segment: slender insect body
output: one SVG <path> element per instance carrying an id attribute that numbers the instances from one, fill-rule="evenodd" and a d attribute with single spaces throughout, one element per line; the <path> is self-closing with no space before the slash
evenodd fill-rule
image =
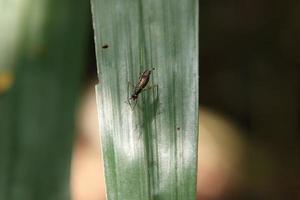
<path id="1" fill-rule="evenodd" d="M 139 78 L 139 80 L 136 86 L 135 86 L 133 91 L 129 99 L 129 103 L 131 106 L 130 101 L 131 100 L 135 102 L 133 103 L 135 103 L 133 107 L 134 107 L 138 98 L 138 95 L 144 90 L 148 83 L 150 79 L 150 76 L 152 72 L 155 68 L 154 68 L 150 70 L 148 69 L 147 69 L 143 72 L 141 74 Z"/>

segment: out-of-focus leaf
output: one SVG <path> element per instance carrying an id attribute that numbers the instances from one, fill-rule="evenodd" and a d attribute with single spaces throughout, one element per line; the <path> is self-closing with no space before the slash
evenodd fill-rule
<path id="1" fill-rule="evenodd" d="M 92 0 L 92 5 L 96 44 L 99 80 L 97 92 L 100 128 L 105 169 L 107 195 L 109 200 L 143 200 L 154 199 L 169 200 L 173 199 L 184 200 L 195 199 L 196 189 L 197 145 L 198 121 L 198 1 L 194 0 L 102 0 Z M 127 102 L 132 90 L 131 84 L 137 82 L 141 71 L 155 67 L 148 85 L 158 85 L 139 95 L 137 106 L 132 110 Z"/>
<path id="2" fill-rule="evenodd" d="M 1 27 L 0 36 L 0 73 L 9 71 L 14 67 L 16 59 L 18 47 L 20 43 L 20 39 L 22 34 L 22 24 L 24 16 L 26 12 L 26 7 L 30 6 L 30 0 L 9 0 L 11 1 L 4 0 L 0 0 L 0 29 Z"/>
<path id="3" fill-rule="evenodd" d="M 21 27 L 16 31 L 21 31 L 17 53 L 14 58 L 15 72 L 15 82 L 12 88 L 4 93 L 0 94 L 0 200 L 64 200 L 69 198 L 69 174 L 74 125 L 74 107 L 80 84 L 86 54 L 89 11 L 89 2 L 82 0 L 24 0 L 25 7 L 23 11 Z M 15 1 L 2 1 L 0 3 L 0 8 L 12 6 L 21 6 Z M 5 30 L 1 29 L 1 34 L 15 34 Z M 4 59 L 12 59 L 2 55 Z M 10 37 L 6 35 L 1 40 Z M 1 46 L 1 54 L 4 51 Z"/>

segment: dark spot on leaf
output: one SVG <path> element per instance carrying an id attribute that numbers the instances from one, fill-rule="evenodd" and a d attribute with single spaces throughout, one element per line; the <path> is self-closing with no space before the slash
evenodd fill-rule
<path id="1" fill-rule="evenodd" d="M 179 131 L 180 129 L 180 127 L 177 127 L 176 130 Z"/>
<path id="2" fill-rule="evenodd" d="M 106 49 L 110 46 L 108 44 L 104 44 L 102 47 L 104 49 Z"/>

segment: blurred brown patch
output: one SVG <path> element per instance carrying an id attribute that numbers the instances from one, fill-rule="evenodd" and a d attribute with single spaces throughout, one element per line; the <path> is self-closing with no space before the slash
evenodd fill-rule
<path id="1" fill-rule="evenodd" d="M 4 93 L 6 91 L 12 86 L 14 79 L 14 77 L 12 73 L 10 72 L 0 72 L 0 94 Z"/>

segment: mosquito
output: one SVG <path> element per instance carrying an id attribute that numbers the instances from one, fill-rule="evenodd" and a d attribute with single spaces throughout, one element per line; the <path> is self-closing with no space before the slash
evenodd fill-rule
<path id="1" fill-rule="evenodd" d="M 149 82 L 150 76 L 153 70 L 155 70 L 155 68 L 151 68 L 153 69 L 147 69 L 141 73 L 137 84 L 136 85 L 133 90 L 132 93 L 128 99 L 128 102 L 131 108 L 133 109 L 137 103 L 138 97 L 141 92 L 147 89 L 151 88 L 152 87 L 146 88 L 145 88 Z M 133 104 L 133 105 L 130 103 L 132 100 Z"/>

